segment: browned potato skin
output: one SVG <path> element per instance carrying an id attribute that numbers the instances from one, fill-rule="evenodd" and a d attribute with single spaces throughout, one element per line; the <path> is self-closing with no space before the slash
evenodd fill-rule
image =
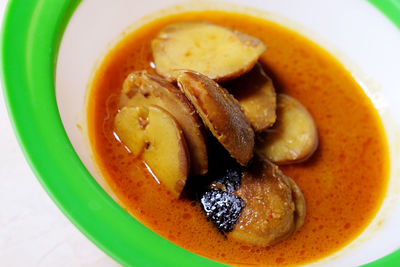
<path id="1" fill-rule="evenodd" d="M 178 85 L 190 100 L 194 106 L 205 124 L 219 141 L 231 155 L 234 158 L 243 166 L 247 165 L 248 161 L 252 158 L 254 145 L 254 132 L 236 100 L 225 89 L 221 87 L 215 82 L 202 74 L 190 71 L 185 71 L 180 74 L 177 79 Z"/>
<path id="2" fill-rule="evenodd" d="M 267 160 L 256 157 L 252 163 L 243 174 L 241 187 L 234 193 L 245 200 L 246 204 L 233 231 L 227 237 L 250 245 L 267 246 L 279 242 L 293 234 L 294 231 L 303 225 L 306 211 L 304 198 L 294 181 L 284 175 L 278 168 L 278 167 Z"/>
<path id="3" fill-rule="evenodd" d="M 171 24 L 162 29 L 152 43 L 153 56 L 156 66 L 156 71 L 170 81 L 175 81 L 181 69 L 188 69 L 199 72 L 218 82 L 222 82 L 234 79 L 249 71 L 256 63 L 261 54 L 266 50 L 266 46 L 258 39 L 238 31 L 234 31 L 225 27 L 201 21 L 185 21 Z"/>
<path id="4" fill-rule="evenodd" d="M 124 82 L 120 102 L 120 107 L 129 106 L 144 106 L 157 105 L 168 111 L 177 121 L 182 130 L 190 152 L 191 164 L 190 170 L 192 174 L 205 174 L 208 170 L 208 160 L 206 144 L 204 133 L 204 128 L 193 106 L 186 97 L 180 90 L 160 76 L 155 74 L 151 74 L 146 71 L 135 71 L 128 75 Z"/>
<path id="5" fill-rule="evenodd" d="M 226 84 L 226 88 L 238 101 L 246 116 L 250 122 L 253 128 L 256 132 L 260 132 L 272 126 L 276 120 L 276 95 L 275 88 L 271 79 L 264 71 L 260 63 L 257 63 L 252 70 L 239 78 Z"/>

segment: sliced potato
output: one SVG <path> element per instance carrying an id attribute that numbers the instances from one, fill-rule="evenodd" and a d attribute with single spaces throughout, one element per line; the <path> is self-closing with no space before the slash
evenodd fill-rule
<path id="1" fill-rule="evenodd" d="M 274 86 L 271 79 L 264 71 L 260 63 L 257 63 L 251 71 L 226 85 L 226 87 L 231 94 L 237 99 L 246 116 L 250 122 L 254 130 L 258 132 L 265 130 L 274 124 L 276 120 L 276 95 Z"/>
<path id="2" fill-rule="evenodd" d="M 148 166 L 154 174 L 156 178 L 166 186 L 175 196 L 179 196 L 185 184 L 189 170 L 189 156 L 186 144 L 182 131 L 172 115 L 162 108 L 155 106 L 149 106 L 149 108 L 139 107 L 124 107 L 117 116 L 115 121 L 116 131 L 120 138 L 128 147 L 132 151 L 141 151 L 141 155 Z"/>
<path id="3" fill-rule="evenodd" d="M 289 177 L 287 177 L 292 189 L 292 195 L 295 206 L 295 230 L 297 230 L 301 227 L 302 227 L 305 221 L 306 213 L 306 204 L 304 196 L 299 187 L 295 182 L 294 180 Z"/>
<path id="4" fill-rule="evenodd" d="M 254 132 L 236 100 L 225 89 L 221 87 L 215 82 L 202 74 L 190 71 L 186 71 L 181 73 L 177 80 L 179 86 L 185 93 L 197 110 L 205 125 L 209 128 L 211 132 L 225 148 L 241 165 L 245 166 L 253 156 L 254 140 Z"/>
<path id="5" fill-rule="evenodd" d="M 178 197 L 182 191 L 186 181 L 189 171 L 190 162 L 189 161 L 189 155 L 185 140 L 182 131 L 171 114 L 159 107 L 154 106 L 150 106 L 149 111 L 149 123 L 146 129 L 146 146 L 143 154 L 143 158 L 150 167 L 153 172 L 160 181 L 165 184 L 170 191 Z"/>
<path id="6" fill-rule="evenodd" d="M 120 107 L 129 106 L 142 106 L 147 107 L 151 105 L 156 105 L 163 108 L 169 112 L 177 121 L 182 130 L 189 149 L 191 160 L 191 173 L 196 174 L 205 174 L 208 169 L 208 162 L 207 151 L 204 134 L 204 128 L 194 108 L 187 98 L 180 90 L 160 76 L 143 71 L 137 71 L 129 74 L 124 83 L 120 101 Z"/>
<path id="7" fill-rule="evenodd" d="M 148 123 L 148 111 L 138 107 L 133 107 L 131 108 L 124 108 L 116 115 L 114 123 L 116 133 L 122 142 L 126 144 L 126 145 L 133 154 L 133 155 L 138 156 L 142 153 L 145 146 L 145 132 L 144 130 Z"/>
<path id="8" fill-rule="evenodd" d="M 285 94 L 279 94 L 277 99 L 277 121 L 272 129 L 261 134 L 257 139 L 256 152 L 261 155 L 276 163 L 281 164 L 297 162 L 305 160 L 313 154 L 317 147 L 318 143 L 318 132 L 314 121 L 312 117 L 302 104 L 295 99 Z"/>
<path id="9" fill-rule="evenodd" d="M 240 217 L 232 232 L 228 234 L 228 238 L 253 245 L 264 246 L 271 245 L 280 241 L 288 237 L 297 229 L 302 226 L 305 216 L 305 203 L 303 195 L 293 180 L 283 174 L 278 167 L 267 160 L 255 157 L 254 161 L 243 171 L 241 186 L 234 193 L 245 201 L 245 206 L 242 210 Z"/>
<path id="10" fill-rule="evenodd" d="M 262 53 L 266 50 L 266 46 L 257 38 L 220 26 L 205 22 L 179 22 L 169 25 L 160 31 L 158 35 L 152 42 L 153 55 L 156 67 L 156 71 L 170 81 L 175 81 L 179 73 L 175 70 L 187 69 L 199 72 L 218 82 L 230 80 L 237 77 L 250 70 L 254 65 Z"/>

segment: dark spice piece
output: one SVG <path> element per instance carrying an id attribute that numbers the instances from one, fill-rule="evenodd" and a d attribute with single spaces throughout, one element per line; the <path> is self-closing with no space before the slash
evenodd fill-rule
<path id="1" fill-rule="evenodd" d="M 232 193 L 239 188 L 241 184 L 242 172 L 242 167 L 237 164 L 236 166 L 231 166 L 224 170 L 221 177 L 217 180 L 217 184 L 225 185 L 226 191 L 230 193 Z"/>
<path id="2" fill-rule="evenodd" d="M 200 198 L 200 202 L 202 207 L 206 214 L 208 219 L 213 222 L 217 229 L 223 233 L 231 232 L 236 224 L 238 220 L 242 210 L 245 206 L 244 200 L 232 193 L 227 192 L 217 189 L 212 189 L 203 193 Z"/>

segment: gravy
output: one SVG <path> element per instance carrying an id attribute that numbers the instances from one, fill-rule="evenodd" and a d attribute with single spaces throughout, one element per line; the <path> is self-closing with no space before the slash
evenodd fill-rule
<path id="1" fill-rule="evenodd" d="M 128 35 L 109 52 L 97 72 L 92 84 L 88 110 L 88 117 L 90 137 L 96 159 L 109 185 L 129 212 L 141 222 L 162 236 L 182 247 L 200 255 L 229 264 L 238 265 L 296 265 L 315 261 L 339 250 L 356 238 L 372 220 L 381 205 L 386 189 L 388 177 L 388 147 L 381 121 L 370 100 L 346 69 L 334 58 L 320 47 L 296 33 L 271 22 L 241 14 L 213 11 L 203 11 L 168 16 L 156 20 Z M 278 91 L 295 97 L 308 109 L 317 124 L 320 144 L 316 153 L 306 163 L 281 166 L 282 171 L 294 179 L 301 189 L 307 202 L 307 216 L 304 226 L 289 239 L 270 247 L 249 246 L 227 240 L 207 220 L 198 204 L 185 199 L 177 200 L 151 174 L 141 160 L 134 159 L 114 137 L 113 119 L 117 111 L 118 96 L 128 72 L 144 69 L 154 73 L 150 42 L 160 29 L 170 23 L 185 20 L 203 20 L 229 27 L 257 37 L 269 47 L 260 60 L 272 77 Z"/>

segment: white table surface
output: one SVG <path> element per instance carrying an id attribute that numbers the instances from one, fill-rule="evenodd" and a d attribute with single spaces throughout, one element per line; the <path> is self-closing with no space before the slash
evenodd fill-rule
<path id="1" fill-rule="evenodd" d="M 106 255 L 77 230 L 67 218 L 60 211 L 47 195 L 35 177 L 26 161 L 14 135 L 5 105 L 2 90 L 0 90 L 0 219 L 0 266 L 59 266 L 94 266 L 98 267 L 107 266 L 120 266 Z M 7 0 L 0 0 L 0 20 L 3 21 L 3 15 Z"/>

